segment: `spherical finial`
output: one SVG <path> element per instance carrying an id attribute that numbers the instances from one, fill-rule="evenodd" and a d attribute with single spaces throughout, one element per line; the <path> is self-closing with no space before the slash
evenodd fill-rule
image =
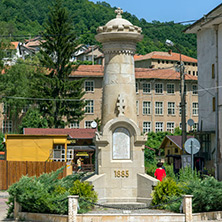
<path id="1" fill-rule="evenodd" d="M 116 15 L 117 14 L 116 18 L 122 18 L 122 15 L 120 15 L 124 12 L 123 11 L 121 8 L 117 8 L 115 11 Z"/>

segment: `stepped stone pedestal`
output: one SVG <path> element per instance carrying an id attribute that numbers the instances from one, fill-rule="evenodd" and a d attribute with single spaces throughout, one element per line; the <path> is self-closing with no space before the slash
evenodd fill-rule
<path id="1" fill-rule="evenodd" d="M 97 191 L 100 203 L 108 203 L 112 204 L 119 203 L 132 203 L 136 202 L 147 203 L 151 200 L 151 194 L 153 187 L 159 182 L 154 178 L 145 174 L 144 161 L 144 145 L 147 139 L 147 136 L 142 135 L 137 124 L 136 105 L 135 72 L 133 56 L 136 50 L 136 43 L 142 39 L 141 28 L 134 26 L 128 21 L 121 17 L 122 10 L 116 9 L 117 17 L 108 22 L 105 26 L 99 27 L 96 39 L 102 43 L 105 57 L 105 61 L 103 85 L 102 116 L 101 132 L 96 133 L 95 143 L 97 148 L 98 171 L 96 175 L 88 179 L 94 186 L 95 191 Z"/>

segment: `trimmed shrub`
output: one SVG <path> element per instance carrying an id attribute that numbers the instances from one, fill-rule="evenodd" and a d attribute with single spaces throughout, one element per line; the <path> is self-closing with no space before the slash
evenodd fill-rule
<path id="1" fill-rule="evenodd" d="M 84 174 L 71 175 L 61 179 L 58 179 L 59 174 L 63 171 L 64 167 L 56 171 L 48 174 L 44 173 L 39 177 L 33 177 L 23 176 L 18 182 L 11 185 L 8 191 L 10 196 L 8 202 L 9 207 L 8 212 L 8 217 L 10 217 L 13 211 L 14 207 L 14 199 L 16 198 L 17 202 L 21 204 L 23 211 L 30 212 L 48 213 L 57 214 L 68 214 L 68 195 L 73 194 L 73 189 L 78 189 L 82 190 L 82 184 L 79 180 L 83 177 Z M 91 198 L 92 194 L 87 190 L 87 192 L 83 192 L 82 196 L 86 198 Z M 83 210 L 87 211 L 89 208 L 84 209 L 83 205 Z M 96 195 L 94 191 L 90 191 L 95 195 Z M 92 189 L 91 185 L 88 189 Z M 78 183 L 74 182 L 78 180 Z M 95 201 L 95 198 L 92 200 Z"/>
<path id="2" fill-rule="evenodd" d="M 152 200 L 152 205 L 157 205 L 161 204 L 164 206 L 160 206 L 157 208 L 162 209 L 166 208 L 165 204 L 168 202 L 170 197 L 180 197 L 183 192 L 182 188 L 170 177 L 165 177 L 162 182 L 159 182 L 157 186 L 154 188 L 154 192 L 152 194 L 153 199 Z"/>

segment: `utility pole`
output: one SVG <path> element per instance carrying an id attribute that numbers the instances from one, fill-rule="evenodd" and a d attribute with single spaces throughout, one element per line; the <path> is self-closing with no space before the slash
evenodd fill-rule
<path id="1" fill-rule="evenodd" d="M 185 87 L 185 83 L 184 66 L 182 60 L 182 55 L 180 49 L 174 45 L 174 43 L 170 40 L 167 39 L 165 43 L 166 43 L 167 46 L 174 47 L 179 51 L 180 55 L 180 75 L 181 93 L 181 116 L 182 134 L 182 138 L 181 143 L 182 153 L 185 154 L 184 147 L 184 146 L 186 139 L 186 102 Z"/>

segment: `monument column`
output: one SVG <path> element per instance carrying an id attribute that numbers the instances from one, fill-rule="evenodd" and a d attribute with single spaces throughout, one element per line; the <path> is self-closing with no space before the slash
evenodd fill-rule
<path id="1" fill-rule="evenodd" d="M 143 36 L 141 34 L 141 28 L 134 26 L 127 20 L 123 19 L 121 15 L 122 11 L 120 8 L 115 11 L 117 14 L 116 18 L 110 21 L 104 26 L 97 28 L 98 34 L 95 39 L 103 44 L 103 50 L 105 57 L 104 77 L 103 82 L 103 89 L 102 112 L 102 127 L 110 120 L 119 116 L 124 116 L 132 120 L 137 124 L 136 106 L 135 79 L 134 56 L 136 49 L 136 43 L 141 40 L 142 40 Z"/>
<path id="2" fill-rule="evenodd" d="M 144 145 L 147 139 L 146 135 L 142 136 L 139 128 L 137 124 L 135 79 L 134 56 L 136 49 L 136 43 L 142 39 L 141 28 L 133 25 L 127 20 L 121 17 L 122 9 L 116 9 L 117 16 L 105 25 L 98 28 L 96 38 L 102 44 L 105 57 L 104 75 L 103 82 L 102 116 L 101 127 L 101 132 L 96 132 L 95 144 L 97 148 L 98 170 L 97 174 L 88 179 L 94 186 L 95 191 L 98 192 L 99 202 L 105 202 L 111 204 L 115 203 L 122 204 L 126 202 L 132 203 L 139 202 L 148 203 L 151 199 L 152 186 L 156 184 L 157 180 L 145 174 L 144 161 Z"/>

